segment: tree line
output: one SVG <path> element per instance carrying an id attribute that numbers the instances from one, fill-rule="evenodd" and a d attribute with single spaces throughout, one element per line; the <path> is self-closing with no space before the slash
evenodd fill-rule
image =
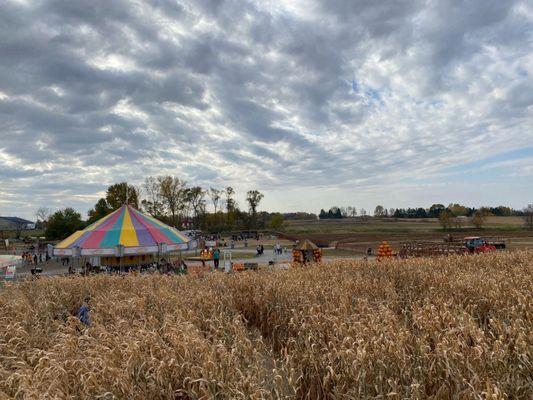
<path id="1" fill-rule="evenodd" d="M 529 205 L 522 210 L 517 210 L 507 206 L 487 207 L 474 208 L 465 206 L 457 203 L 452 203 L 447 206 L 440 204 L 434 204 L 427 208 L 420 207 L 416 208 L 393 208 L 387 209 L 381 205 L 377 205 L 374 210 L 373 216 L 379 218 L 438 218 L 440 224 L 444 229 L 461 228 L 467 221 L 477 228 L 482 228 L 488 216 L 520 216 L 524 218 L 524 223 L 528 229 L 533 229 L 533 204 Z M 319 215 L 319 219 L 339 219 L 352 217 L 353 218 L 358 217 L 364 219 L 368 216 L 366 211 L 363 207 L 358 211 L 355 206 L 341 207 L 333 206 L 327 212 L 321 208 Z"/>
<path id="2" fill-rule="evenodd" d="M 507 206 L 487 207 L 482 207 L 478 209 L 473 207 L 468 207 L 455 203 L 447 206 L 440 204 L 434 204 L 428 208 L 393 208 L 387 209 L 381 205 L 377 205 L 374 210 L 373 217 L 380 217 L 405 218 L 438 218 L 443 211 L 447 211 L 456 217 L 461 216 L 472 217 L 477 211 L 482 210 L 486 215 L 503 216 L 523 216 L 526 210 L 516 210 Z M 340 207 L 334 206 L 327 211 L 321 209 L 319 215 L 319 219 L 336 219 L 354 217 L 365 217 L 369 215 L 363 207 L 359 210 L 354 206 Z"/>
<path id="3" fill-rule="evenodd" d="M 150 176 L 145 179 L 140 186 L 131 185 L 126 182 L 116 183 L 108 187 L 104 197 L 100 198 L 88 213 L 88 218 L 85 222 L 79 213 L 70 207 L 53 213 L 43 207 L 38 210 L 37 215 L 41 227 L 45 229 L 45 236 L 51 239 L 62 238 L 97 221 L 123 205 L 128 204 L 176 228 L 199 229 L 214 232 L 271 228 L 278 229 L 283 223 L 283 216 L 278 213 L 259 212 L 258 208 L 264 196 L 259 190 L 249 190 L 246 194 L 246 210 L 242 210 L 235 198 L 236 192 L 231 186 L 220 189 L 211 187 L 207 189 L 199 186 L 189 186 L 187 182 L 175 176 Z M 213 212 L 206 211 L 211 205 Z"/>

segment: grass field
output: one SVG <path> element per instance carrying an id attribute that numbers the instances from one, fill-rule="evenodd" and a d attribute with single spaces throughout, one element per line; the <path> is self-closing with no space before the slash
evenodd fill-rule
<path id="1" fill-rule="evenodd" d="M 455 237 L 476 236 L 493 236 L 506 238 L 511 249 L 533 248 L 533 232 L 525 229 L 522 218 L 518 217 L 488 217 L 485 226 L 481 229 L 476 229 L 470 226 L 465 226 L 460 229 L 453 229 L 449 231 L 443 231 L 437 219 L 376 219 L 370 218 L 364 221 L 350 219 L 336 220 L 321 220 L 287 221 L 284 231 L 288 238 L 295 240 L 309 239 L 318 244 L 324 246 L 336 245 L 340 243 L 362 254 L 367 247 L 375 248 L 380 242 L 386 240 L 396 247 L 400 241 L 421 240 L 442 241 L 444 236 L 450 233 Z"/>
<path id="2" fill-rule="evenodd" d="M 351 219 L 348 218 L 340 220 L 304 220 L 286 221 L 285 232 L 290 233 L 333 233 L 374 232 L 403 232 L 407 233 L 411 232 L 415 233 L 420 232 L 444 232 L 437 218 L 411 219 L 404 218 L 394 219 L 377 219 L 369 218 L 365 221 Z M 486 218 L 483 229 L 493 231 L 499 230 L 506 231 L 521 231 L 525 229 L 522 217 L 497 217 L 491 216 Z M 475 229 L 473 226 L 466 224 L 459 230 L 471 230 Z"/>
<path id="3" fill-rule="evenodd" d="M 0 293 L 0 399 L 68 398 L 73 399 L 329 399 L 379 398 L 398 399 L 503 398 L 530 399 L 533 392 L 532 370 L 533 328 L 533 252 L 509 252 L 486 255 L 369 263 L 340 261 L 332 264 L 274 272 L 212 273 L 203 278 L 156 276 L 97 276 L 86 278 L 52 278 L 7 285 Z M 84 329 L 73 315 L 83 298 L 90 295 L 92 326 Z"/>

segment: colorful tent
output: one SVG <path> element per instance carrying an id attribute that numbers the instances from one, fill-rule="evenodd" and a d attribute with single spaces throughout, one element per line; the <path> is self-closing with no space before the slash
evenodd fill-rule
<path id="1" fill-rule="evenodd" d="M 76 232 L 55 246 L 53 255 L 60 256 L 110 256 L 121 257 L 127 255 L 160 254 L 178 250 L 185 250 L 196 247 L 197 243 L 176 229 L 165 224 L 152 217 L 142 213 L 131 206 L 125 205 L 84 229 Z"/>

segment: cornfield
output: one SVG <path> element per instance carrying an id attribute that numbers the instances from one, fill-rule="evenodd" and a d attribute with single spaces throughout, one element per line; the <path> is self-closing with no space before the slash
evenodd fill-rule
<path id="1" fill-rule="evenodd" d="M 519 252 L 370 263 L 344 261 L 282 271 L 249 271 L 229 275 L 217 273 L 186 277 L 150 275 L 41 278 L 37 281 L 6 285 L 0 292 L 0 399 L 316 399 L 399 398 L 466 399 L 488 398 L 529 399 L 533 398 L 533 252 Z M 74 315 L 86 295 L 91 297 L 91 327 L 84 327 Z"/>

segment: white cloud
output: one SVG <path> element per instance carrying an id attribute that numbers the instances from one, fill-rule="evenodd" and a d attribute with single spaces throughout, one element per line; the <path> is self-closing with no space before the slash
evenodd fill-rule
<path id="1" fill-rule="evenodd" d="M 397 206 L 420 205 L 419 199 L 431 198 L 435 187 L 445 187 L 453 201 L 469 202 L 481 198 L 458 181 L 442 182 L 448 168 L 481 160 L 531 145 L 533 137 L 533 29 L 532 6 L 526 1 L 421 2 L 417 1 L 384 2 L 335 0 L 321 2 L 173 1 L 158 0 L 131 3 L 125 0 L 99 5 L 60 0 L 21 4 L 14 2 L 0 4 L 0 212 L 31 216 L 40 205 L 59 207 L 74 205 L 85 212 L 108 184 L 126 179 L 139 184 L 147 175 L 176 174 L 196 184 L 236 187 L 241 193 L 255 186 L 266 192 L 265 205 L 272 209 L 314 210 L 334 204 L 358 203 L 369 209 L 386 197 L 387 189 L 395 186 Z M 519 187 L 507 201 L 517 207 L 530 201 L 532 187 L 524 190 L 522 180 L 532 169 L 522 159 L 519 173 L 505 165 L 499 192 L 509 192 Z M 482 189 L 484 204 L 507 200 Z"/>

